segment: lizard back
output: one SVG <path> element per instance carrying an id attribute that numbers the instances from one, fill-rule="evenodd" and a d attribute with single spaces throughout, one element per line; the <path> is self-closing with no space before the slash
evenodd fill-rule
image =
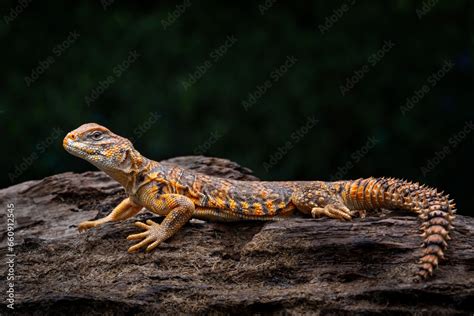
<path id="1" fill-rule="evenodd" d="M 234 213 L 245 215 L 270 216 L 284 215 L 296 208 L 291 202 L 291 196 L 294 190 L 293 188 L 294 182 L 245 181 L 234 180 L 210 176 L 187 169 L 179 167 L 165 167 L 161 165 L 156 167 L 155 172 L 161 169 L 163 177 L 167 179 L 167 183 L 163 188 L 163 193 L 175 193 L 184 195 L 190 197 L 198 207 L 203 207 L 230 211 Z"/>

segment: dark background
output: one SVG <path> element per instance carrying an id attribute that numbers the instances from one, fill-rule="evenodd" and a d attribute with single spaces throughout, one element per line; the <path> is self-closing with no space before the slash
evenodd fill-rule
<path id="1" fill-rule="evenodd" d="M 457 200 L 460 213 L 472 214 L 473 153 L 474 133 L 466 123 L 474 119 L 473 101 L 473 5 L 468 1 L 439 1 L 422 14 L 423 2 L 407 1 L 376 2 L 372 1 L 341 2 L 321 1 L 292 4 L 268 1 L 263 15 L 265 2 L 246 3 L 196 2 L 190 1 L 156 3 L 116 1 L 108 4 L 99 1 L 59 2 L 33 2 L 2 1 L 0 68 L 2 72 L 0 86 L 1 165 L 3 170 L 0 187 L 61 172 L 93 170 L 93 166 L 66 153 L 62 147 L 62 139 L 67 132 L 86 122 L 96 122 L 123 136 L 132 137 L 139 151 L 154 160 L 199 153 L 231 159 L 254 170 L 261 179 L 323 180 L 375 176 L 393 176 L 422 182 L 449 192 Z M 274 72 L 289 58 L 296 61 L 276 82 Z M 249 108 L 242 103 L 263 89 L 267 80 L 272 84 Z M 118 75 L 117 69 L 134 51 L 139 57 Z M 228 37 L 237 40 L 217 59 L 215 50 L 225 44 Z M 89 103 L 86 99 L 103 86 L 109 76 L 114 80 Z M 438 72 L 447 61 L 449 70 L 433 82 L 432 74 Z M 406 112 L 407 97 L 423 94 Z M 343 94 L 341 88 L 351 76 L 355 85 Z M 319 122 L 311 129 L 307 124 L 311 118 Z M 190 85 L 192 73 L 198 80 Z M 11 11 L 21 5 L 18 15 Z M 425 84 L 429 91 L 422 91 Z"/>

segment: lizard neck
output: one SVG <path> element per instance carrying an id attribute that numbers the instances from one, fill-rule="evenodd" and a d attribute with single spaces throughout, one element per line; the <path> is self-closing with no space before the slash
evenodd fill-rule
<path id="1" fill-rule="evenodd" d="M 123 158 L 121 162 L 115 166 L 102 169 L 105 173 L 118 182 L 126 189 L 127 193 L 132 192 L 136 182 L 137 175 L 147 170 L 149 166 L 152 161 L 141 155 L 136 149 L 130 148 L 125 151 Z"/>

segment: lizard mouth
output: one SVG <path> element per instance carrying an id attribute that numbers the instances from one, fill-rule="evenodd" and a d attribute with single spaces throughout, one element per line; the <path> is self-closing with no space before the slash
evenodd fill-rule
<path id="1" fill-rule="evenodd" d="M 72 147 L 72 143 L 78 138 L 71 132 L 64 137 L 63 142 L 63 147 L 67 150 Z"/>
<path id="2" fill-rule="evenodd" d="M 63 146 L 66 151 L 71 154 L 80 158 L 82 158 L 84 157 L 84 153 L 78 148 L 74 146 L 72 141 L 68 140 L 65 139 L 63 142 Z"/>
<path id="3" fill-rule="evenodd" d="M 78 157 L 82 158 L 86 158 L 87 155 L 93 154 L 95 153 L 91 150 L 88 151 L 85 145 L 80 143 L 81 142 L 74 141 L 75 137 L 70 134 L 68 134 L 63 140 L 63 146 L 66 151 L 71 154 Z"/>
<path id="4" fill-rule="evenodd" d="M 72 138 L 73 138 L 71 134 L 70 133 L 66 135 L 66 136 L 63 140 L 63 146 L 66 151 L 72 154 L 74 154 L 77 152 L 77 148 L 73 146 L 74 142 Z"/>
<path id="5" fill-rule="evenodd" d="M 72 153 L 72 148 L 73 148 L 71 144 L 72 142 L 70 138 L 68 136 L 70 135 L 67 135 L 63 140 L 63 148 L 70 153 Z"/>

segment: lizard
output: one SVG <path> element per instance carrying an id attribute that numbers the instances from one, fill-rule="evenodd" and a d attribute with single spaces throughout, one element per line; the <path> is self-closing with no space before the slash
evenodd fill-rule
<path id="1" fill-rule="evenodd" d="M 424 185 L 394 178 L 374 177 L 326 182 L 322 181 L 243 181 L 210 176 L 177 166 L 162 164 L 141 155 L 134 147 L 131 141 L 112 132 L 107 128 L 95 123 L 87 123 L 68 133 L 63 140 L 63 146 L 66 151 L 89 162 L 118 182 L 123 186 L 128 197 L 120 203 L 105 217 L 80 223 L 78 229 L 82 231 L 110 222 L 128 219 L 144 209 L 165 217 L 161 223 L 156 223 L 150 219 L 145 222 L 136 221 L 135 225 L 144 231 L 129 235 L 128 240 L 139 241 L 127 250 L 133 253 L 143 248 L 148 252 L 154 249 L 161 243 L 174 235 L 192 218 L 215 221 L 269 220 L 283 220 L 299 213 L 308 217 L 326 217 L 348 221 L 358 212 L 381 208 L 406 210 L 417 214 L 421 221 L 421 235 L 424 239 L 416 280 L 425 279 L 432 275 L 440 260 L 443 259 L 456 211 L 455 201 L 449 199 L 449 195 Z"/>

